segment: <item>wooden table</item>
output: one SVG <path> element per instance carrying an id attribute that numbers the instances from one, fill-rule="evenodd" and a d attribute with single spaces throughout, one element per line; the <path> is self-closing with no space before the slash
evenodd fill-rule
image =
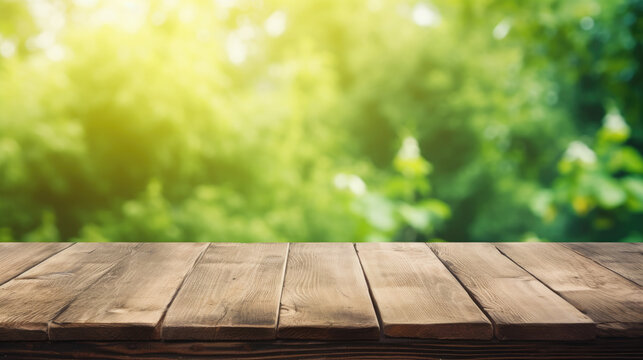
<path id="1" fill-rule="evenodd" d="M 269 244 L 197 243 L 0 243 L 0 358 L 173 358 L 376 358 L 549 358 L 570 357 L 643 358 L 643 244 L 613 243 L 588 244 L 582 243 L 438 243 L 273 243 Z"/>

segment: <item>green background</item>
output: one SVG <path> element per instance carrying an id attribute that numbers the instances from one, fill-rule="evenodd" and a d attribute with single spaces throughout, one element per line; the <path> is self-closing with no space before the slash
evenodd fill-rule
<path id="1" fill-rule="evenodd" d="M 193 1 L 0 0 L 0 241 L 642 241 L 643 228 L 643 0 L 525 0 L 357 1 L 245 0 Z"/>

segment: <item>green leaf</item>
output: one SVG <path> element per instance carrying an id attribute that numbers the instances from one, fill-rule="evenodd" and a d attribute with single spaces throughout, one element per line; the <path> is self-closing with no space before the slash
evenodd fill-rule
<path id="1" fill-rule="evenodd" d="M 620 186 L 619 182 L 614 179 L 606 177 L 595 177 L 596 180 L 593 185 L 594 194 L 600 206 L 606 209 L 612 209 L 624 204 L 627 198 L 627 195 L 623 188 Z"/>
<path id="2" fill-rule="evenodd" d="M 635 197 L 641 201 L 643 201 L 643 181 L 640 177 L 630 176 L 622 180 L 623 187 L 627 190 L 629 194 Z"/>
<path id="3" fill-rule="evenodd" d="M 423 201 L 423 202 L 419 205 L 431 212 L 432 214 L 441 219 L 448 219 L 451 215 L 451 211 L 449 206 L 445 203 L 439 200 L 434 199 L 431 199 Z"/>
<path id="4" fill-rule="evenodd" d="M 431 215 L 429 211 L 421 208 L 406 204 L 402 204 L 398 209 L 398 212 L 407 223 L 415 229 L 422 232 L 428 230 L 431 226 Z"/>
<path id="5" fill-rule="evenodd" d="M 631 147 L 623 147 L 612 153 L 614 154 L 610 157 L 608 165 L 611 172 L 624 171 L 622 170 L 632 173 L 636 173 L 638 174 L 643 173 L 643 157 L 639 154 L 637 150 Z"/>
<path id="6" fill-rule="evenodd" d="M 367 222 L 374 228 L 383 231 L 392 231 L 396 226 L 396 222 L 394 216 L 394 205 L 386 198 L 379 195 L 368 194 L 357 199 L 357 201 L 354 205 L 354 210 L 363 215 Z"/>
<path id="7" fill-rule="evenodd" d="M 628 196 L 628 208 L 635 211 L 639 211 L 643 210 L 643 180 L 639 177 L 631 176 L 625 178 L 621 181 L 623 186 L 627 192 Z"/>

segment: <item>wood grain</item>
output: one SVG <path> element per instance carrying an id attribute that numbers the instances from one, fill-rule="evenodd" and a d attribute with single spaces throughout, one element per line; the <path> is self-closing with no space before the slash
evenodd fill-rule
<path id="1" fill-rule="evenodd" d="M 288 250 L 288 244 L 212 244 L 190 274 L 168 311 L 163 325 L 162 338 L 173 340 L 271 339 L 275 339 L 281 293 Z"/>
<path id="2" fill-rule="evenodd" d="M 138 248 L 139 244 L 109 243 L 79 243 L 60 252 L 6 283 L 0 287 L 0 339 L 7 340 L 47 340 L 48 323 L 81 292 L 87 288 L 109 270 L 124 256 L 133 252 Z"/>
<path id="3" fill-rule="evenodd" d="M 357 255 L 352 243 L 292 243 L 290 249 L 282 297 L 278 330 L 278 337 L 283 338 L 312 339 L 377 339 L 379 335 L 379 326 Z"/>
<path id="4" fill-rule="evenodd" d="M 493 360 L 526 359 L 643 359 L 643 347 L 638 339 L 597 339 L 593 341 L 555 342 L 538 342 L 446 341 L 409 340 L 405 341 L 294 341 L 206 342 L 162 341 L 146 341 L 78 342 L 72 341 L 50 342 L 0 342 L 0 356 L 9 359 L 88 359 L 92 358 L 109 359 L 244 359 L 394 359 L 484 359 Z"/>
<path id="5" fill-rule="evenodd" d="M 635 282 L 639 285 L 643 286 L 643 244 L 639 243 L 569 243 L 564 245 L 579 253 L 597 262 L 611 270 L 630 280 Z"/>
<path id="6" fill-rule="evenodd" d="M 448 339 L 492 339 L 493 330 L 490 322 L 458 282 L 425 244 L 421 243 L 359 243 L 356 247 L 372 294 L 381 318 L 383 331 L 386 336 L 397 337 Z"/>
<path id="7" fill-rule="evenodd" d="M 193 266 L 199 256 L 209 244 L 201 243 L 144 243 L 137 248 L 136 252 L 122 259 L 93 285 L 83 292 L 50 324 L 49 335 L 51 340 L 147 340 L 160 338 L 160 321 L 165 311 L 186 275 Z"/>
<path id="8" fill-rule="evenodd" d="M 295 243 L 288 253 L 288 244 L 212 244 L 208 244 L 118 243 L 83 243 L 75 244 L 0 244 L 0 299 L 0 358 L 100 357 L 105 358 L 237 357 L 256 358 L 447 358 L 478 357 L 513 358 L 536 354 L 542 357 L 641 357 L 643 326 L 643 288 L 635 281 L 640 278 L 642 244 L 429 244 L 401 244 Z M 597 344 L 623 343 L 626 348 L 603 351 Z M 487 340 L 420 340 L 416 338 L 461 338 L 481 338 Z M 485 316 L 491 320 L 495 336 L 504 341 L 489 341 L 490 325 Z M 382 337 L 371 295 L 378 306 L 382 324 Z M 618 337 L 592 339 L 598 327 L 601 336 Z M 519 339 L 551 341 L 527 343 Z M 320 339 L 316 342 L 287 339 Z M 472 302 L 484 311 L 484 317 Z"/>
<path id="9" fill-rule="evenodd" d="M 517 243 L 497 245 L 499 249 L 513 260 L 594 320 L 597 324 L 599 335 L 604 336 L 643 336 L 643 290 L 637 285 L 587 258 L 560 244 L 544 243 Z"/>
<path id="10" fill-rule="evenodd" d="M 0 285 L 4 283 L 60 251 L 72 245 L 71 243 L 0 243 Z"/>
<path id="11" fill-rule="evenodd" d="M 492 244 L 472 243 L 438 243 L 429 245 L 438 256 L 474 297 L 477 302 L 490 317 L 494 324 L 495 334 L 500 339 L 549 340 L 570 340 L 589 339 L 595 337 L 595 324 L 588 318 L 502 254 Z"/>

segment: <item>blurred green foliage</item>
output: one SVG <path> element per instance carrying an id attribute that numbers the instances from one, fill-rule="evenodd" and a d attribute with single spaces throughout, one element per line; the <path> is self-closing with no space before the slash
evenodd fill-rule
<path id="1" fill-rule="evenodd" d="M 643 0 L 505 0 L 357 1 L 236 0 L 198 1 L 0 0 L 0 241 L 441 241 L 643 241 Z"/>

